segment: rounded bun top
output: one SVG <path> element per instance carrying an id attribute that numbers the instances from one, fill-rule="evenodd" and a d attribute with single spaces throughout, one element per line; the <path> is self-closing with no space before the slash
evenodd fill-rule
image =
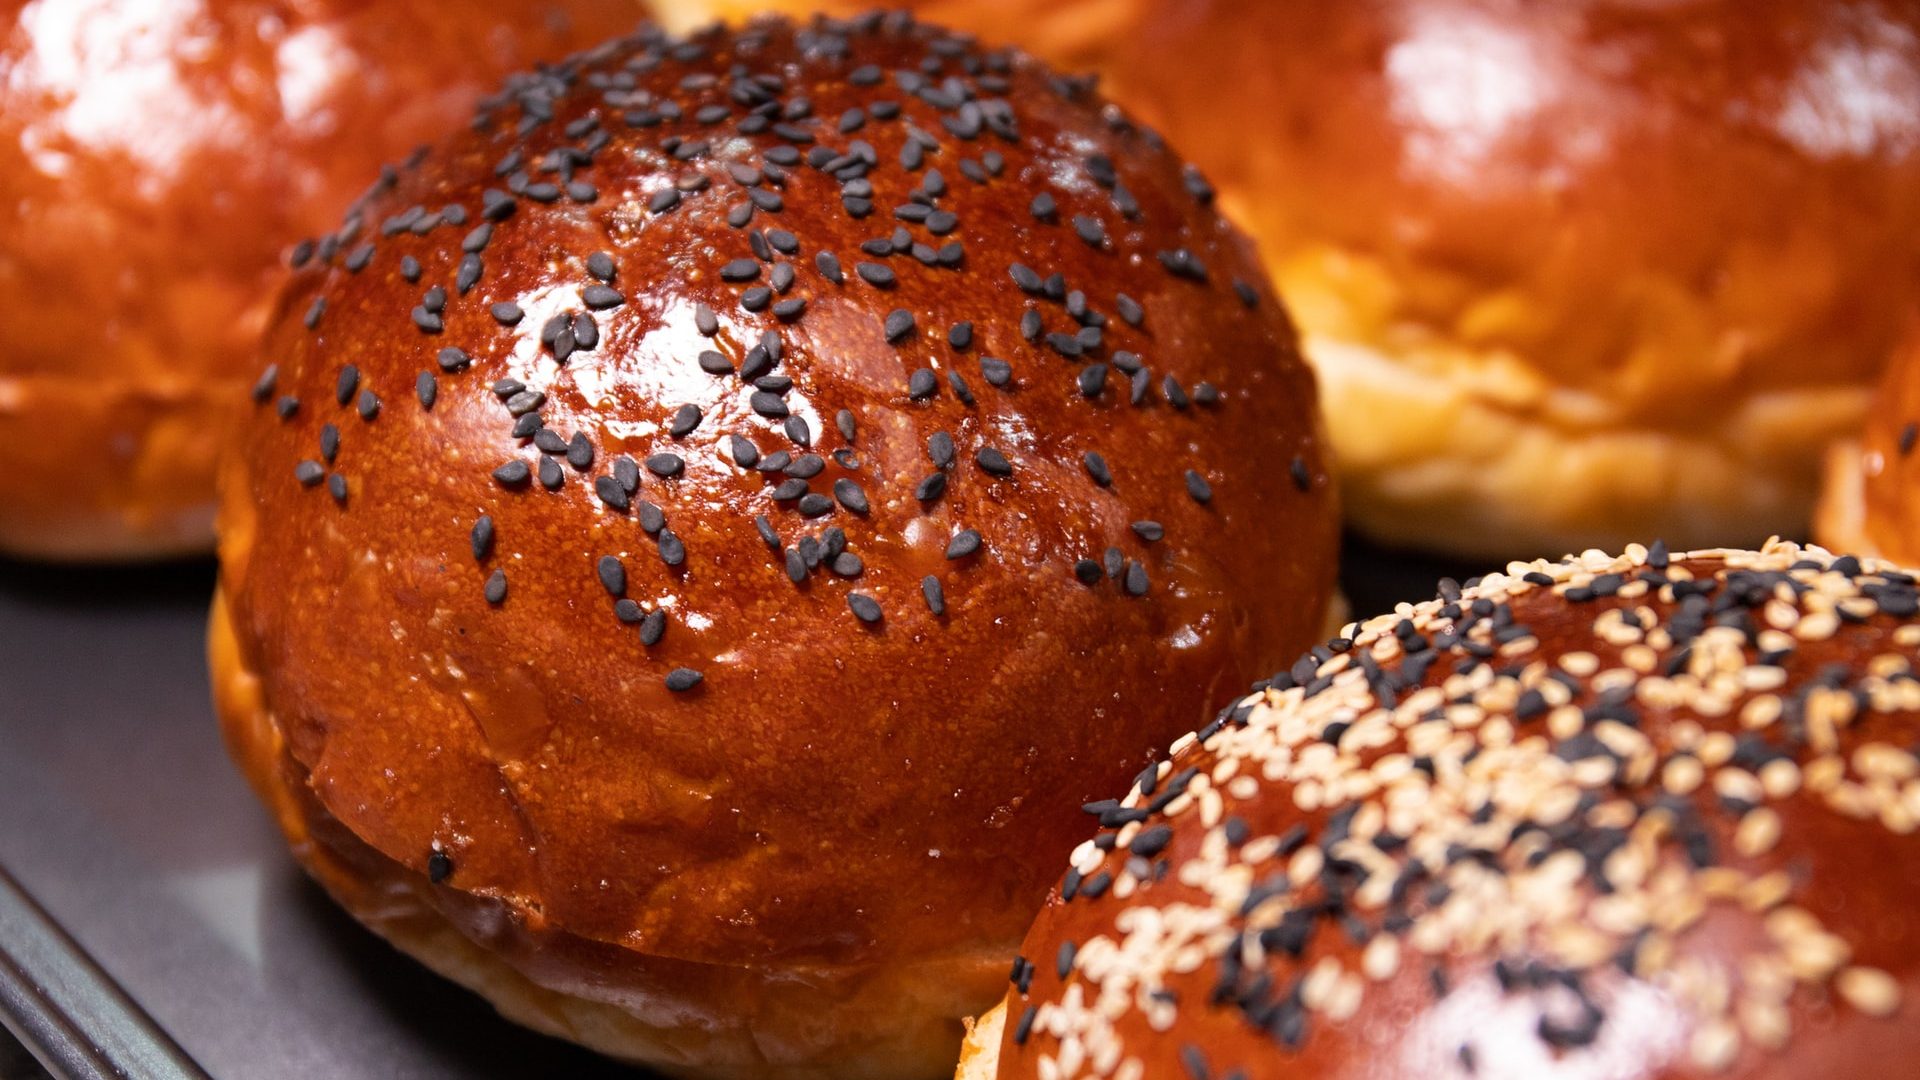
<path id="1" fill-rule="evenodd" d="M 223 487 L 223 590 L 267 706 L 326 809 L 366 842 L 447 887 L 498 899 L 522 918 L 644 952 L 719 962 L 857 963 L 910 951 L 1013 946 L 1080 826 L 1076 804 L 1137 771 L 1145 749 L 1194 726 L 1242 677 L 1314 640 L 1329 596 L 1338 525 L 1310 376 L 1245 240 L 1214 213 L 1205 180 L 1075 79 L 902 18 L 667 36 L 647 31 L 511 81 L 464 132 L 388 174 L 339 231 L 302 248 Z"/>
<path id="2" fill-rule="evenodd" d="M 1920 690 L 1916 579 L 1890 566 L 1777 543 L 1760 552 L 1717 550 L 1670 556 L 1662 546 L 1522 564 L 1350 628 L 1174 748 L 1121 799 L 1089 804 L 1103 830 L 1080 848 L 1014 966 L 998 1079 L 1099 1077 L 1522 1076 L 1882 1075 L 1920 1050 L 1920 918 L 1911 901 L 1920 880 Z"/>
<path id="3" fill-rule="evenodd" d="M 215 447 L 254 358 L 288 244 L 332 222 L 382 160 L 404 154 L 457 120 L 508 71 L 632 28 L 638 8 L 626 0 L 546 0 L 505 6 L 484 0 L 305 0 L 297 4 L 242 0 L 129 4 L 75 0 L 9 4 L 0 22 L 0 453 L 0 549 L 66 557 L 151 555 L 210 548 Z"/>

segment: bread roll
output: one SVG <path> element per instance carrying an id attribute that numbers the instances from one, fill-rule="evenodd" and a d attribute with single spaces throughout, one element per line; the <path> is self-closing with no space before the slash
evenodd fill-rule
<path id="1" fill-rule="evenodd" d="M 991 1003 L 1015 947 L 1082 826 L 1077 805 L 1139 770 L 1147 754 L 1242 689 L 1241 679 L 1316 639 L 1331 590 L 1339 522 L 1311 375 L 1247 240 L 1216 215 L 1197 173 L 1088 89 L 1029 60 L 898 18 L 668 37 L 644 32 L 515 80 L 462 132 L 391 176 L 346 224 L 374 248 L 360 268 L 315 256 L 285 288 L 266 336 L 259 395 L 226 460 L 212 657 L 229 742 L 308 866 L 360 919 L 526 1023 L 677 1074 L 740 1077 L 923 1077 L 951 1071 L 964 1018 Z"/>
<path id="2" fill-rule="evenodd" d="M 1920 844 L 1919 595 L 1907 571 L 1781 542 L 1759 552 L 1714 550 L 1669 556 L 1662 546 L 1514 565 L 1461 587 L 1445 582 L 1437 599 L 1352 626 L 1174 748 L 1121 797 L 1088 805 L 1103 827 L 1079 849 L 1015 962 L 1000 1039 L 973 1048 L 966 1080 L 1199 1077 L 1265 1080 L 1362 1075 L 1382 1080 L 1460 1078 L 1909 1077 L 1920 1048 Z"/>
<path id="3" fill-rule="evenodd" d="M 1390 545 L 1505 557 L 1618 546 L 1651 535 L 1684 545 L 1747 543 L 1805 532 L 1827 442 L 1853 429 L 1920 282 L 1920 7 L 1894 0 L 1839 4 L 1781 0 L 1702 0 L 1657 4 L 1500 0 L 920 0 L 908 6 L 996 41 L 1016 42 L 1069 69 L 1100 71 L 1104 90 L 1176 139 L 1221 187 L 1223 210 L 1255 235 L 1316 367 L 1354 525 Z M 821 0 L 655 0 L 683 20 L 775 7 L 812 7 Z"/>
<path id="4" fill-rule="evenodd" d="M 289 248 L 302 236 L 327 228 L 384 160 L 399 158 L 458 119 L 507 72 L 629 29 L 641 18 L 635 0 L 542 0 L 503 6 L 481 0 L 305 0 L 297 4 L 223 0 L 117 3 L 110 0 L 16 0 L 0 9 L 0 554 L 65 560 L 146 558 L 204 552 L 212 547 L 214 461 L 223 430 L 256 367 L 257 343 Z"/>

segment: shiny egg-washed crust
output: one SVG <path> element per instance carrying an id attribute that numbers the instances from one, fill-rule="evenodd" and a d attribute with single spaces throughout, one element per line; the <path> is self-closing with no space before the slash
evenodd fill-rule
<path id="1" fill-rule="evenodd" d="M 641 15 L 635 0 L 540 0 L 528 3 L 321 0 L 293 5 L 255 0 L 129 5 L 93 0 L 30 3 L 0 2 L 0 552 L 53 559 L 136 559 L 211 549 L 216 454 L 234 405 L 251 375 L 288 244 L 331 225 L 382 162 L 402 155 L 459 120 L 506 73 L 631 29 Z"/>
<path id="2" fill-rule="evenodd" d="M 1455 0 L 913 0 L 911 9 L 1075 70 L 1099 71 L 1104 92 L 1174 137 L 1220 186 L 1224 210 L 1257 238 L 1316 367 L 1351 518 L 1366 533 L 1399 544 L 1508 557 L 1621 545 L 1650 534 L 1688 545 L 1748 543 L 1805 528 L 1826 443 L 1852 430 L 1920 281 L 1920 8 L 1906 1 L 1690 0 L 1679 2 Z M 861 8 L 867 0 L 653 0 L 681 20 L 778 8 Z"/>
<path id="3" fill-rule="evenodd" d="M 1104 828 L 1081 848 L 1025 943 L 1008 996 L 996 1080 L 1303 1078 L 1909 1076 L 1920 1045 L 1920 836 L 1920 680 L 1915 578 L 1888 565 L 1775 542 L 1760 552 L 1713 550 L 1669 557 L 1663 546 L 1521 564 L 1353 627 L 1174 747 L 1122 800 L 1092 804 Z"/>
<path id="4" fill-rule="evenodd" d="M 215 670 L 257 679 L 262 722 L 285 741 L 280 774 L 350 835 L 406 870 L 474 935 L 543 987 L 623 1007 L 662 1033 L 724 1027 L 709 1058 L 801 1075 L 935 1025 L 949 1067 L 964 1014 L 983 1007 L 1080 827 L 1077 805 L 1138 771 L 1149 749 L 1194 726 L 1259 671 L 1317 638 L 1331 589 L 1339 520 L 1308 371 L 1246 240 L 1213 212 L 1204 180 L 1079 83 L 903 20 L 765 26 L 677 42 L 648 31 L 511 83 L 467 132 L 431 150 L 356 211 L 372 250 L 360 270 L 314 258 L 286 290 L 263 349 L 266 369 L 223 476 L 220 619 L 236 644 Z M 744 1018 L 777 1011 L 779 987 L 808 981 L 914 988 L 750 1030 Z M 768 989 L 764 1008 L 711 981 L 653 978 L 667 960 L 728 971 Z M 924 1075 L 925 1055 L 872 1075 Z"/>
<path id="5" fill-rule="evenodd" d="M 1832 549 L 1873 555 L 1909 565 L 1920 565 L 1920 465 L 1915 456 L 1920 446 L 1920 320 L 1916 320 L 1884 371 L 1864 421 L 1854 438 L 1837 443 L 1828 452 L 1825 480 L 1815 518 L 1815 539 Z"/>

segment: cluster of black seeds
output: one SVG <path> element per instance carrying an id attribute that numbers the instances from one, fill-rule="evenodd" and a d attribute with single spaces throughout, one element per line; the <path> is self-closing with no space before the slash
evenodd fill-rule
<path id="1" fill-rule="evenodd" d="M 690 368 L 737 391 L 759 425 L 723 433 L 727 461 L 763 479 L 767 508 L 747 522 L 796 586 L 821 573 L 857 581 L 865 570 L 856 539 L 885 492 L 861 464 L 861 418 L 843 407 L 823 433 L 787 405 L 797 367 L 790 337 L 821 294 L 863 294 L 884 340 L 898 349 L 943 343 L 944 373 L 920 367 L 895 389 L 900 409 L 948 398 L 965 407 L 1056 380 L 1092 403 L 1166 409 L 1173 422 L 1198 422 L 1228 400 L 1220 387 L 1152 370 L 1144 305 L 1038 265 L 977 266 L 967 240 L 1006 223 L 969 217 L 967 191 L 1017 183 L 1048 185 L 1031 199 L 1033 219 L 1067 229 L 1104 257 L 1158 266 L 1184 290 L 1227 289 L 1249 310 L 1264 302 L 1250 283 L 1216 280 L 1199 250 L 1147 245 L 1143 210 L 1108 157 L 1090 153 L 1071 182 L 1019 174 L 1036 147 L 1023 142 L 1019 110 L 1009 98 L 1019 59 L 895 14 L 842 22 L 772 23 L 680 40 L 651 29 L 519 77 L 478 108 L 472 128 L 497 148 L 492 182 L 472 205 L 414 206 L 378 217 L 427 152 L 384 172 L 333 234 L 298 245 L 291 263 L 330 270 L 304 316 L 306 329 L 323 340 L 329 321 L 328 286 L 390 267 L 418 296 L 395 346 L 424 339 L 434 360 L 413 377 L 412 401 L 432 415 L 446 380 L 483 379 L 476 356 L 499 353 L 499 341 L 449 341 L 450 316 L 472 310 L 490 335 L 538 339 L 542 360 L 558 368 L 604 347 L 646 282 L 623 280 L 617 249 L 575 252 L 581 272 L 566 309 L 534 327 L 518 302 L 488 297 L 488 256 L 500 236 L 541 226 L 540 205 L 650 224 L 704 205 L 722 209 L 734 236 L 715 238 L 709 269 L 745 314 L 696 309 L 693 327 L 712 343 L 683 358 Z M 683 567 L 690 554 L 669 519 L 675 484 L 693 465 L 675 445 L 715 423 L 698 404 L 674 403 L 660 445 L 644 455 L 608 452 L 587 432 L 548 427 L 546 392 L 511 376 L 488 381 L 500 428 L 520 449 L 483 464 L 504 500 L 586 484 L 609 513 L 633 517 L 669 571 Z M 933 327 L 888 297 L 908 275 L 1004 274 L 1019 304 L 1003 314 L 1027 347 L 1025 356 L 978 356 L 972 322 Z M 986 443 L 963 448 L 945 431 L 927 440 L 928 465 L 909 494 L 929 511 L 959 485 L 1016 484 L 1024 467 L 1018 447 Z M 333 465 L 352 423 L 374 424 L 393 406 L 346 364 L 316 457 L 295 468 L 298 484 L 327 485 L 344 507 L 350 486 Z M 1073 571 L 1085 584 L 1111 579 L 1122 596 L 1151 592 L 1145 551 L 1168 538 L 1161 523 L 1143 519 L 1121 541 L 1142 546 L 1136 558 L 1117 545 L 1079 560 Z M 669 634 L 670 607 L 648 607 L 626 594 L 642 565 L 608 553 L 595 562 L 612 617 L 653 647 Z M 790 200 L 830 198 L 848 219 L 873 223 L 873 235 L 849 251 L 815 244 L 785 224 Z M 494 564 L 495 520 L 483 513 L 471 525 L 470 545 L 488 604 L 510 603 L 507 570 Z M 648 163 L 639 194 L 612 197 L 594 180 L 599 163 L 616 154 Z M 806 82 L 828 77 L 860 89 L 865 104 L 834 116 L 815 115 Z M 995 554 L 979 530 L 959 528 L 947 542 L 948 573 L 965 574 Z M 1165 155 L 1158 138 L 1108 106 L 1097 121 L 1151 154 Z M 919 64 L 889 71 L 860 55 L 873 42 L 919 46 Z M 253 394 L 290 420 L 303 407 L 295 396 L 276 397 L 278 370 L 269 366 Z M 845 602 L 860 625 L 883 624 L 886 613 L 876 596 L 853 590 Z M 1095 104 L 1089 80 L 1051 78 L 1048 92 L 1084 108 Z M 783 35 L 805 63 L 756 67 L 750 58 Z M 1218 477 L 1187 467 L 1182 497 L 1210 506 Z M 941 574 L 922 579 L 921 600 L 936 618 L 949 611 Z M 1096 450 L 1078 463 L 1098 489 L 1122 483 Z M 664 680 L 676 692 L 700 686 L 703 673 L 681 666 Z M 1213 190 L 1189 167 L 1185 193 L 1205 208 Z M 757 320 L 757 338 L 732 343 L 722 325 Z M 1302 457 L 1287 466 L 1303 493 L 1315 480 Z M 429 280 L 428 265 L 451 266 L 447 280 Z"/>

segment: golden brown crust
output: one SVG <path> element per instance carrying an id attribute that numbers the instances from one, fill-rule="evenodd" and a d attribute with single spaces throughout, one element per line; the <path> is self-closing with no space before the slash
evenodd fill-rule
<path id="1" fill-rule="evenodd" d="M 996 40 L 1013 40 L 1072 70 L 1099 70 L 1105 91 L 1178 139 L 1221 187 L 1224 209 L 1257 237 L 1316 366 L 1354 522 L 1390 542 L 1503 555 L 1562 552 L 1660 534 L 1682 545 L 1752 543 L 1805 526 L 1825 443 L 1853 428 L 1920 279 L 1920 12 L 1900 0 L 1845 4 L 1736 0 L 1670 4 L 1530 4 L 1515 0 L 918 0 L 913 9 Z M 816 3 L 658 1 L 683 18 Z"/>
<path id="2" fill-rule="evenodd" d="M 951 1061 L 961 1013 L 998 987 L 1007 959 L 1001 950 L 925 958 L 915 965 L 889 969 L 756 970 L 637 956 L 574 935 L 501 902 L 430 883 L 424 875 L 378 853 L 341 825 L 316 799 L 305 767 L 292 757 L 263 699 L 260 675 L 245 667 L 224 595 L 214 601 L 208 642 L 214 694 L 227 745 L 257 794 L 272 808 L 297 860 L 356 918 L 432 969 L 484 996 L 515 1022 L 669 1073 L 712 1078 L 815 1080 L 911 1078 L 939 1075 Z"/>
<path id="3" fill-rule="evenodd" d="M 1911 565 L 1920 564 L 1920 467 L 1914 458 L 1920 438 L 1920 320 L 1915 321 L 1884 371 L 1864 421 L 1855 438 L 1835 444 L 1829 451 L 1824 485 L 1816 519 L 1816 535 L 1822 543 L 1835 549 L 1876 555 Z"/>
<path id="4" fill-rule="evenodd" d="M 850 32 L 778 25 L 678 46 L 644 35 L 515 86 L 476 129 L 441 145 L 360 210 L 375 250 L 361 272 L 315 263 L 284 294 L 265 347 L 276 377 L 240 433 L 223 481 L 222 578 L 240 650 L 304 784 L 343 827 L 389 860 L 600 949 L 507 953 L 535 982 L 565 990 L 676 960 L 767 974 L 842 969 L 885 987 L 938 956 L 1009 955 L 1079 827 L 1075 807 L 1261 670 L 1316 634 L 1331 591 L 1338 513 L 1321 445 L 1312 379 L 1245 240 L 1210 211 L 1171 154 L 1098 100 L 1020 57 L 981 54 L 930 29 L 869 24 Z M 939 1019 L 953 1049 L 959 1017 L 988 1003 L 992 988 L 964 988 L 955 1002 L 898 995 L 900 1031 Z M 636 1013 L 726 1016 L 734 1004 L 694 980 L 651 988 Z M 763 91 L 702 77 L 736 64 L 777 78 L 775 126 L 736 103 Z M 802 313 L 742 307 L 789 272 Z M 462 207 L 464 224 L 387 229 L 411 208 Z M 859 563 L 813 567 L 805 556 L 832 528 Z M 539 189 L 556 148 L 591 146 L 591 162 Z M 525 196 L 471 247 L 493 187 Z M 790 459 L 785 471 L 739 465 L 733 436 Z M 438 334 L 418 330 L 425 292 L 447 290 Z M 484 261 L 474 289 L 456 287 L 466 254 Z M 845 203 L 864 183 L 877 207 L 861 219 Z M 912 169 L 900 163 L 909 137 L 933 143 Z M 883 327 L 898 309 L 914 321 L 891 345 Z M 941 79 L 916 89 L 910 73 L 932 58 Z M 477 559 L 470 535 L 483 514 L 493 533 Z M 804 431 L 755 410 L 771 405 L 807 421 Z M 920 248 L 879 254 L 897 228 Z M 869 625 L 849 609 L 862 597 L 883 613 Z M 548 434 L 515 438 L 516 412 Z M 493 311 L 509 301 L 523 310 L 511 329 Z M 430 410 L 415 395 L 423 371 L 436 393 Z M 924 599 L 927 578 L 942 587 L 942 614 Z M 820 252 L 837 253 L 842 281 L 820 267 Z M 1105 487 L 1085 462 L 1104 454 Z M 953 98 L 950 74 L 980 103 Z M 756 534 L 761 514 L 783 551 Z"/>
<path id="5" fill-rule="evenodd" d="M 1895 1076 L 1910 1070 L 1920 1007 L 1920 838 L 1920 680 L 1915 578 L 1886 565 L 1778 543 L 1763 552 L 1707 551 L 1668 559 L 1663 548 L 1522 564 L 1353 628 L 1191 739 L 1123 799 L 1094 805 L 1107 829 L 1082 847 L 1022 949 L 997 1079 L 1240 1075 L 1258 1080 L 1334 1075 L 1361 1067 L 1372 1077 L 1560 1076 L 1683 1077 Z"/>
<path id="6" fill-rule="evenodd" d="M 294 6 L 250 0 L 128 8 L 104 3 L 14 3 L 0 19 L 0 380 L 0 552 L 56 559 L 137 558 L 206 550 L 211 543 L 214 458 L 232 406 L 247 384 L 286 244 L 327 226 L 377 166 L 452 124 L 506 72 L 631 27 L 639 13 L 632 0 L 546 0 L 524 4 L 325 1 Z"/>

